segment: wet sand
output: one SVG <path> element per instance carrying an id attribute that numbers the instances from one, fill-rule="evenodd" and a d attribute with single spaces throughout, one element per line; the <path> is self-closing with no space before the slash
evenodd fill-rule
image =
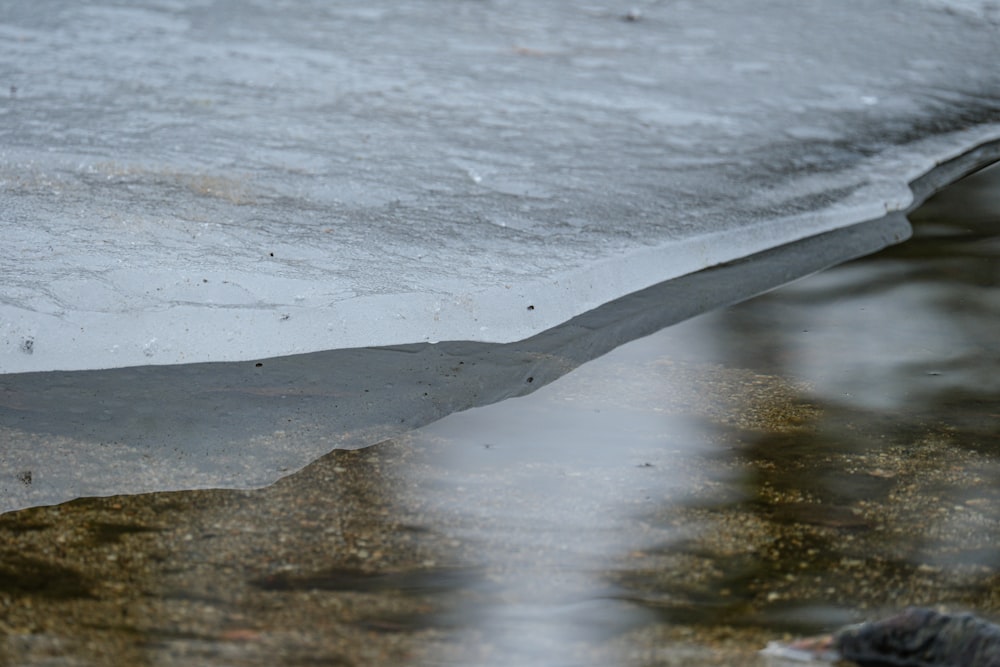
<path id="1" fill-rule="evenodd" d="M 710 313 L 618 349 L 528 396 L 457 414 L 419 430 L 359 451 L 336 451 L 270 487 L 256 491 L 189 491 L 81 500 L 0 515 L 0 660 L 3 664 L 402 665 L 767 665 L 757 653 L 768 641 L 821 631 L 916 604 L 1000 617 L 1000 454 L 996 437 L 1000 406 L 997 332 L 1000 321 L 1000 184 L 996 168 L 991 182 L 964 184 L 921 210 L 913 242 L 813 277 L 741 305 Z"/>

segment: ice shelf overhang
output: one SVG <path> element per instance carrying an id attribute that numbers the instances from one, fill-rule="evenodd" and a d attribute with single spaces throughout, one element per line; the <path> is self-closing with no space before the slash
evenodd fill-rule
<path id="1" fill-rule="evenodd" d="M 508 1 L 263 2 L 129 3 L 43 1 L 0 9 L 2 69 L 0 117 L 0 374 L 245 360 L 346 348 L 455 340 L 508 342 L 525 339 L 619 297 L 699 270 L 912 207 L 912 181 L 1000 137 L 1000 13 L 995 2 L 900 1 L 896 2 L 644 2 L 625 13 L 616 3 Z M 998 150 L 984 150 L 980 162 L 996 159 Z"/>

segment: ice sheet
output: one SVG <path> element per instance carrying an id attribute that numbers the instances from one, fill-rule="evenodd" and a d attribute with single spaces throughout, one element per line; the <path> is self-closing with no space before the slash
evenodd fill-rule
<path id="1" fill-rule="evenodd" d="M 43 0 L 0 6 L 0 373 L 243 360 L 342 348 L 451 340 L 507 342 L 526 338 L 613 299 L 671 278 L 912 206 L 909 183 L 941 162 L 1000 137 L 1000 21 L 995 3 L 928 1 L 801 3 L 792 0 L 618 3 L 585 2 L 386 0 L 367 2 L 88 2 Z"/>
<path id="2" fill-rule="evenodd" d="M 705 311 L 745 299 L 791 277 L 818 271 L 850 255 L 862 255 L 910 233 L 910 224 L 899 214 L 826 234 L 660 284 L 618 299 L 526 340 L 502 345 L 464 341 L 325 351 L 256 361 L 147 366 L 114 369 L 6 374 L 0 381 L 0 513 L 34 505 L 52 504 L 84 496 L 199 488 L 249 488 L 267 485 L 334 449 L 366 447 L 462 410 L 529 393 L 618 346 Z"/>

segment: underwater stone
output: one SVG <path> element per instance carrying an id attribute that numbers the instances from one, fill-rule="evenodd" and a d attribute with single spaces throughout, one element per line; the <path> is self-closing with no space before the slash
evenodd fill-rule
<path id="1" fill-rule="evenodd" d="M 911 607 L 889 618 L 848 626 L 832 634 L 806 638 L 787 644 L 773 642 L 761 652 L 787 666 L 788 661 L 805 662 L 836 662 L 846 660 L 864 667 L 1000 667 L 1000 626 L 969 613 L 953 614 L 941 613 L 931 609 Z"/>
<path id="2" fill-rule="evenodd" d="M 1000 627 L 970 614 L 945 614 L 922 608 L 910 608 L 897 615 L 880 621 L 870 622 L 842 630 L 835 635 L 834 646 L 843 658 L 865 665 L 891 664 L 901 667 L 1000 667 Z"/>

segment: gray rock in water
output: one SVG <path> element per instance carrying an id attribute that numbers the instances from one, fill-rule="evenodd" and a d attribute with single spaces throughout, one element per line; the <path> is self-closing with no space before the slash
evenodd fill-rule
<path id="1" fill-rule="evenodd" d="M 762 653 L 781 661 L 790 660 L 810 662 L 847 660 L 865 667 L 1000 667 L 1000 626 L 981 619 L 972 614 L 946 614 L 923 608 L 908 608 L 899 614 L 885 619 L 848 626 L 832 634 L 807 638 L 789 644 L 771 643 Z"/>
<path id="2" fill-rule="evenodd" d="M 1000 667 L 1000 627 L 970 614 L 944 614 L 921 608 L 910 608 L 890 618 L 849 627 L 834 634 L 833 646 L 842 657 L 865 666 L 894 665 L 904 667 Z"/>

